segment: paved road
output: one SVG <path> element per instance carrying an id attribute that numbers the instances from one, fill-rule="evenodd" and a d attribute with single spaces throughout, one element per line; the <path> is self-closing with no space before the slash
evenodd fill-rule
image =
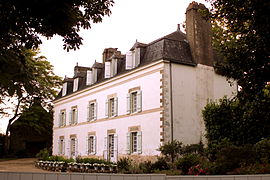
<path id="1" fill-rule="evenodd" d="M 1 161 L 0 164 L 0 170 L 1 172 L 5 171 L 14 172 L 49 172 L 35 167 L 35 161 L 38 159 L 32 158 L 22 158 L 24 159 L 9 160 L 5 161 Z"/>

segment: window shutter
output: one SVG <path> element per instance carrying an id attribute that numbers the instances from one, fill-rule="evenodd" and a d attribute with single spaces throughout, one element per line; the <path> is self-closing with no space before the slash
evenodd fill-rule
<path id="1" fill-rule="evenodd" d="M 66 110 L 64 113 L 63 122 L 63 126 L 66 126 Z"/>
<path id="2" fill-rule="evenodd" d="M 97 102 L 95 102 L 94 105 L 94 120 L 98 119 L 97 118 Z"/>
<path id="3" fill-rule="evenodd" d="M 58 127 L 62 127 L 61 126 L 63 122 L 61 122 L 62 120 L 61 116 L 62 118 L 62 113 L 60 111 L 58 123 Z"/>
<path id="4" fill-rule="evenodd" d="M 117 162 L 118 154 L 118 135 L 114 134 L 114 162 Z"/>
<path id="5" fill-rule="evenodd" d="M 98 69 L 94 68 L 92 70 L 93 75 L 92 73 L 92 83 L 95 83 L 97 80 L 97 70 Z"/>
<path id="6" fill-rule="evenodd" d="M 133 68 L 132 51 L 131 53 L 130 51 L 126 53 L 126 69 L 128 70 Z"/>
<path id="7" fill-rule="evenodd" d="M 75 120 L 74 124 L 77 124 L 78 122 L 78 109 L 76 108 L 75 112 L 75 116 L 74 119 L 75 117 L 74 122 Z"/>
<path id="8" fill-rule="evenodd" d="M 108 154 L 107 143 L 107 138 L 108 140 L 107 135 L 104 139 L 104 151 L 103 155 L 105 160 L 109 159 L 108 158 Z"/>
<path id="9" fill-rule="evenodd" d="M 138 147 L 138 153 L 141 154 L 142 152 L 142 133 L 140 130 L 138 133 L 137 131 L 137 135 Z"/>
<path id="10" fill-rule="evenodd" d="M 79 78 L 75 78 L 77 79 L 74 79 L 73 84 L 73 92 L 77 91 L 78 89 L 78 84 Z"/>
<path id="11" fill-rule="evenodd" d="M 91 121 L 90 120 L 90 103 L 88 103 L 87 108 L 87 122 Z"/>
<path id="12" fill-rule="evenodd" d="M 128 93 L 127 96 L 127 114 L 130 114 L 131 113 L 130 104 L 131 104 L 130 99 L 130 93 Z"/>
<path id="13" fill-rule="evenodd" d="M 140 63 L 140 48 L 135 48 L 135 62 L 134 67 L 137 67 Z"/>
<path id="14" fill-rule="evenodd" d="M 115 104 L 114 113 L 113 112 L 114 116 L 117 116 L 118 114 L 118 97 L 115 97 L 114 100 L 114 106 Z"/>
<path id="15" fill-rule="evenodd" d="M 130 154 L 130 132 L 128 132 L 127 135 L 127 140 L 126 138 L 127 142 L 127 146 L 126 144 L 127 147 L 126 148 L 127 154 Z"/>
<path id="16" fill-rule="evenodd" d="M 86 155 L 89 155 L 89 136 L 86 136 Z"/>
<path id="17" fill-rule="evenodd" d="M 72 123 L 72 109 L 69 113 L 69 125 L 73 124 Z"/>
<path id="18" fill-rule="evenodd" d="M 71 157 L 71 151 L 70 150 L 71 142 L 69 138 L 67 148 L 67 153 L 68 157 Z"/>
<path id="19" fill-rule="evenodd" d="M 111 76 L 111 62 L 105 62 L 105 78 L 110 78 Z"/>
<path id="20" fill-rule="evenodd" d="M 61 145 L 60 147 L 61 140 L 59 138 L 58 143 L 58 155 L 62 154 L 61 153 Z"/>
<path id="21" fill-rule="evenodd" d="M 93 154 L 96 154 L 96 136 L 93 136 Z"/>
<path id="22" fill-rule="evenodd" d="M 65 96 L 67 91 L 67 83 L 66 81 L 63 85 L 62 92 L 62 96 Z"/>
<path id="23" fill-rule="evenodd" d="M 90 85 L 93 84 L 93 71 L 88 70 L 87 72 L 87 76 L 86 85 Z"/>
<path id="24" fill-rule="evenodd" d="M 78 140 L 79 139 L 75 138 L 75 157 L 79 156 L 78 155 Z"/>
<path id="25" fill-rule="evenodd" d="M 137 111 L 140 112 L 142 111 L 142 92 L 140 89 L 137 93 Z"/>
<path id="26" fill-rule="evenodd" d="M 105 115 L 107 119 L 109 115 L 109 113 L 108 115 L 109 109 L 109 101 L 110 100 L 106 99 L 105 108 Z"/>

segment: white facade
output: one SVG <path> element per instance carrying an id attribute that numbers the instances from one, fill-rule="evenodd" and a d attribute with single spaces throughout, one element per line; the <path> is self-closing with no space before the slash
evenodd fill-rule
<path id="1" fill-rule="evenodd" d="M 70 137 L 75 135 L 78 141 L 76 155 L 85 156 L 87 155 L 87 139 L 88 133 L 95 134 L 96 140 L 96 156 L 104 156 L 106 149 L 105 139 L 112 131 L 117 137 L 118 142 L 115 146 L 115 150 L 119 154 L 127 154 L 127 136 L 130 128 L 137 127 L 141 134 L 143 140 L 141 143 L 142 151 L 141 155 L 155 155 L 159 153 L 155 150 L 160 146 L 160 117 L 160 113 L 163 110 L 160 103 L 161 83 L 162 74 L 160 72 L 163 68 L 164 64 L 160 61 L 153 64 L 148 65 L 118 77 L 113 78 L 107 81 L 70 95 L 55 101 L 54 114 L 53 154 L 57 155 L 59 151 L 59 146 L 57 145 L 60 138 L 64 137 L 65 141 L 65 156 L 70 157 Z M 127 111 L 127 95 L 132 88 L 139 89 L 142 94 L 141 111 L 129 114 Z M 72 107 L 77 107 L 78 113 L 77 124 L 73 125 L 70 125 L 68 119 L 71 117 L 66 117 L 66 126 L 58 127 L 60 115 L 64 109 L 68 115 Z M 107 96 L 116 96 L 118 100 L 117 107 L 118 111 L 116 116 L 107 118 L 105 114 Z M 95 100 L 97 108 L 97 118 L 93 121 L 87 122 L 87 107 L 89 102 Z"/>
<path id="2" fill-rule="evenodd" d="M 226 95 L 231 96 L 232 92 L 236 92 L 236 86 L 230 87 L 225 78 L 215 74 L 213 68 L 205 65 L 198 65 L 195 67 L 172 63 L 161 60 L 133 70 L 129 72 L 83 90 L 72 94 L 55 101 L 54 112 L 53 155 L 61 155 L 72 157 L 72 147 L 71 138 L 76 137 L 75 156 L 83 156 L 94 155 L 107 158 L 108 146 L 108 138 L 110 134 L 114 134 L 114 156 L 109 159 L 115 162 L 119 155 L 125 155 L 130 154 L 130 132 L 134 129 L 139 132 L 141 136 L 137 143 L 141 151 L 132 153 L 149 156 L 158 155 L 158 147 L 165 141 L 170 141 L 171 138 L 179 140 L 186 144 L 197 143 L 203 139 L 204 129 L 201 111 L 208 101 L 220 98 Z M 140 89 L 142 98 L 141 101 L 141 112 L 128 113 L 128 100 L 127 96 L 132 89 Z M 71 125 L 69 120 L 72 116 L 66 118 L 66 125 L 61 127 L 58 125 L 61 120 L 59 114 L 65 110 L 67 116 L 75 106 L 78 112 L 77 123 Z M 106 117 L 106 100 L 111 96 L 117 97 L 117 114 L 113 117 Z M 96 101 L 96 119 L 91 121 L 87 120 L 87 109 L 89 102 Z M 89 135 L 95 136 L 95 152 L 88 154 L 88 139 Z M 64 151 L 60 150 L 59 143 L 60 139 L 64 139 Z M 173 115 L 173 121 L 170 119 Z"/>

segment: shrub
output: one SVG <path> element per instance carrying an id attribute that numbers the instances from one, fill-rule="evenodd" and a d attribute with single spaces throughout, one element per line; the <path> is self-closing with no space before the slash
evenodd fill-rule
<path id="1" fill-rule="evenodd" d="M 101 164 L 111 164 L 113 163 L 106 160 L 95 158 L 85 158 L 77 157 L 76 160 L 77 163 L 88 163 L 92 164 L 96 163 Z"/>
<path id="2" fill-rule="evenodd" d="M 170 157 L 172 163 L 174 163 L 175 158 L 177 158 L 177 155 L 178 157 L 181 151 L 182 146 L 182 142 L 176 141 L 178 140 L 173 140 L 173 141 L 163 144 L 165 145 L 160 146 L 158 150 L 164 155 L 167 157 Z"/>
<path id="3" fill-rule="evenodd" d="M 185 155 L 190 154 L 198 154 L 202 156 L 205 154 L 205 151 L 203 143 L 201 141 L 197 144 L 192 144 L 184 146 L 181 151 L 181 154 Z"/>
<path id="4" fill-rule="evenodd" d="M 124 157 L 120 159 L 119 159 L 117 163 L 118 170 L 121 172 L 126 173 L 130 171 L 131 167 L 131 159 L 127 158 L 129 157 Z"/>
<path id="5" fill-rule="evenodd" d="M 47 160 L 50 155 L 51 155 L 50 151 L 46 148 L 45 148 L 41 150 L 40 149 L 39 153 L 36 154 L 36 156 L 38 159 L 39 160 Z"/>
<path id="6" fill-rule="evenodd" d="M 189 169 L 188 174 L 191 175 L 205 175 L 209 173 L 207 171 L 209 170 L 206 168 L 201 167 L 199 164 L 195 166 L 193 166 L 190 168 Z"/>
<path id="7" fill-rule="evenodd" d="M 165 158 L 161 157 L 158 157 L 158 160 L 152 164 L 152 168 L 155 170 L 168 170 L 169 168 L 169 166 Z"/>
<path id="8" fill-rule="evenodd" d="M 143 173 L 152 173 L 153 171 L 153 165 L 151 161 L 146 161 L 141 163 L 140 162 L 139 167 Z"/>
<path id="9" fill-rule="evenodd" d="M 255 150 L 257 157 L 261 163 L 270 163 L 270 138 L 265 138 L 267 139 L 263 139 L 255 144 Z"/>
<path id="10" fill-rule="evenodd" d="M 187 154 L 189 155 L 185 155 L 179 159 L 178 160 L 176 163 L 176 167 L 182 171 L 182 174 L 188 174 L 189 169 L 193 166 L 197 165 L 201 162 L 200 161 L 199 155 L 195 154 Z"/>

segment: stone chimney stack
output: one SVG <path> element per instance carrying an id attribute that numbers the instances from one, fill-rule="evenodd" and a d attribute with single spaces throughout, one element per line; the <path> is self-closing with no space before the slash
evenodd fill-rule
<path id="1" fill-rule="evenodd" d="M 116 52 L 117 52 L 117 49 L 119 48 L 105 48 L 102 55 L 103 55 L 103 59 L 102 57 L 103 61 L 103 64 L 105 64 L 105 61 L 109 58 Z"/>
<path id="2" fill-rule="evenodd" d="M 196 63 L 211 66 L 213 66 L 214 56 L 213 58 L 212 37 L 212 29 L 210 20 L 206 20 L 202 15 L 199 9 L 204 10 L 209 10 L 202 4 L 197 4 L 199 3 L 192 1 L 194 2 L 190 3 L 186 11 L 186 30 L 187 38 L 189 42 L 191 48 L 192 56 L 194 60 Z"/>

